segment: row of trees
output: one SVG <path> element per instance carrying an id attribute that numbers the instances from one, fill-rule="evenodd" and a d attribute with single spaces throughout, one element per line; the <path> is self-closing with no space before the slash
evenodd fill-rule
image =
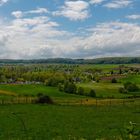
<path id="1" fill-rule="evenodd" d="M 134 83 L 130 82 L 126 82 L 125 84 L 124 82 L 124 87 L 119 88 L 119 92 L 122 93 L 135 92 L 139 91 L 139 87 Z"/>
<path id="2" fill-rule="evenodd" d="M 83 87 L 77 87 L 75 83 L 71 82 L 70 82 L 66 81 L 68 82 L 63 83 L 65 84 L 59 83 L 58 87 L 59 91 L 63 91 L 67 93 L 81 95 L 93 97 L 97 97 L 96 96 L 95 90 L 91 89 L 88 90 L 90 91 L 86 91 Z"/>

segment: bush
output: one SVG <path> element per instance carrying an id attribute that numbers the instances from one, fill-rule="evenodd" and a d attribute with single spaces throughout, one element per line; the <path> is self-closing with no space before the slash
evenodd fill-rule
<path id="1" fill-rule="evenodd" d="M 63 84 L 59 83 L 58 86 L 59 91 L 64 91 L 64 87 Z"/>
<path id="2" fill-rule="evenodd" d="M 95 90 L 91 89 L 89 93 L 89 96 L 92 97 L 96 97 L 96 95 Z"/>
<path id="3" fill-rule="evenodd" d="M 128 93 L 128 92 L 125 88 L 121 87 L 119 89 L 120 94 L 121 93 Z"/>
<path id="4" fill-rule="evenodd" d="M 129 85 L 133 84 L 131 82 L 127 82 L 125 83 L 124 84 L 124 88 L 127 89 Z"/>
<path id="5" fill-rule="evenodd" d="M 57 82 L 55 78 L 51 78 L 46 82 L 49 82 L 45 84 L 48 86 L 53 86 L 53 87 L 57 86 L 58 83 Z"/>
<path id="6" fill-rule="evenodd" d="M 111 83 L 117 83 L 117 82 L 116 78 L 112 78 Z"/>
<path id="7" fill-rule="evenodd" d="M 74 83 L 70 82 L 66 82 L 64 86 L 64 90 L 66 93 L 70 93 L 75 94 L 77 89 L 76 85 Z"/>
<path id="8" fill-rule="evenodd" d="M 77 93 L 79 95 L 84 95 L 84 88 L 83 87 L 79 87 Z"/>
<path id="9" fill-rule="evenodd" d="M 38 92 L 37 97 L 39 97 L 43 96 L 43 93 L 39 93 Z"/>
<path id="10" fill-rule="evenodd" d="M 96 79 L 96 82 L 99 83 L 99 79 Z"/>
<path id="11" fill-rule="evenodd" d="M 51 98 L 49 96 L 45 95 L 41 94 L 43 95 L 39 95 L 37 101 L 36 99 L 36 103 L 45 104 L 45 103 L 49 104 L 53 104 L 53 102 Z"/>
<path id="12" fill-rule="evenodd" d="M 128 82 L 124 84 L 124 88 L 128 91 L 130 92 L 134 92 L 139 90 L 139 88 L 136 84 L 129 82 Z"/>

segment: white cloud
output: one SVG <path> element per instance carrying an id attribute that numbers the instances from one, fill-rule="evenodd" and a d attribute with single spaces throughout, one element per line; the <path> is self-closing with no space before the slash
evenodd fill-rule
<path id="1" fill-rule="evenodd" d="M 140 19 L 140 15 L 133 14 L 135 15 L 130 15 L 126 16 L 126 18 L 136 20 L 136 19 Z"/>
<path id="2" fill-rule="evenodd" d="M 0 6 L 1 6 L 9 1 L 10 0 L 0 0 Z"/>
<path id="3" fill-rule="evenodd" d="M 36 8 L 38 9 L 27 11 L 22 12 L 24 11 L 14 11 L 10 14 L 17 18 L 22 18 L 20 17 L 26 16 L 30 14 L 45 14 L 50 12 L 45 8 Z"/>
<path id="4" fill-rule="evenodd" d="M 62 49 L 66 51 L 64 51 L 62 56 L 76 58 L 94 58 L 99 57 L 118 56 L 139 56 L 140 48 L 140 39 L 139 41 L 140 33 L 140 25 L 132 24 L 128 23 L 116 22 L 108 22 L 110 23 L 105 23 L 99 24 L 95 27 L 88 29 L 88 31 L 87 31 L 89 35 L 85 37 L 79 36 L 72 37 L 72 38 L 67 41 L 67 43 L 65 42 L 67 44 L 66 48 L 71 48 L 69 49 Z"/>
<path id="5" fill-rule="evenodd" d="M 52 38 L 62 38 L 64 35 L 65 37 L 70 34 L 65 31 L 58 30 L 59 24 L 55 22 L 50 20 L 51 19 L 45 16 L 39 16 L 37 17 L 29 18 L 15 19 L 8 23 L 2 23 L 0 27 L 0 47 L 1 53 L 0 58 L 26 58 L 37 58 L 41 57 L 41 54 L 38 53 L 41 49 L 47 46 L 48 47 L 49 42 L 53 41 L 54 39 Z M 48 55 L 50 54 L 45 54 Z"/>
<path id="6" fill-rule="evenodd" d="M 100 4 L 105 1 L 107 0 L 90 0 L 90 4 Z"/>
<path id="7" fill-rule="evenodd" d="M 89 7 L 89 3 L 85 1 L 81 0 L 72 1 L 70 0 L 71 1 L 66 1 L 64 5 L 64 6 L 61 7 L 60 10 L 53 12 L 53 15 L 56 16 L 63 16 L 71 20 L 76 20 L 74 21 L 79 20 L 83 20 L 89 17 L 89 13 L 88 9 Z"/>
<path id="8" fill-rule="evenodd" d="M 53 20 L 46 16 L 38 16 L 30 18 L 22 18 L 14 19 L 10 22 L 6 23 L 2 22 L 0 24 L 0 58 L 11 58 L 24 59 L 39 58 L 60 57 L 83 58 L 89 58 L 113 56 L 139 56 L 140 50 L 140 25 L 130 23 L 116 22 L 110 22 L 98 24 L 92 28 L 82 29 L 76 33 L 72 33 L 64 30 L 60 30 L 59 27 L 60 26 L 57 22 L 51 21 Z M 81 33 L 84 31 L 85 32 L 85 36 Z"/>
<path id="9" fill-rule="evenodd" d="M 93 53 L 91 53 L 91 57 L 94 53 L 94 55 L 103 56 L 125 56 L 130 55 L 128 56 L 133 56 L 137 55 L 137 51 L 140 51 L 140 39 L 139 41 L 140 33 L 140 26 L 135 24 L 126 23 L 118 22 L 112 22 L 108 23 L 103 23 L 96 26 L 96 28 L 92 28 L 91 31 L 91 35 L 87 38 L 85 40 L 86 44 L 85 46 L 86 50 L 90 52 L 93 51 Z"/>
<path id="10" fill-rule="evenodd" d="M 45 8 L 36 8 L 38 9 L 32 10 L 25 12 L 25 13 L 29 14 L 27 13 L 32 14 L 39 14 L 48 13 L 49 11 Z"/>
<path id="11" fill-rule="evenodd" d="M 17 18 L 21 18 L 23 16 L 23 12 L 21 11 L 14 11 L 10 14 Z"/>
<path id="12" fill-rule="evenodd" d="M 130 5 L 131 3 L 132 5 L 132 0 L 114 0 L 110 2 L 105 4 L 104 6 L 111 9 L 117 9 L 126 7 Z"/>

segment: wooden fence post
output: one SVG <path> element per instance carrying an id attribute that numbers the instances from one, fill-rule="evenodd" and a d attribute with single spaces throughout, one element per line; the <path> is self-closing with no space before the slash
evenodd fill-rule
<path id="1" fill-rule="evenodd" d="M 97 102 L 97 97 L 96 100 L 96 108 L 97 106 L 98 103 Z"/>
<path id="2" fill-rule="evenodd" d="M 111 98 L 109 103 L 110 105 L 111 107 Z"/>
<path id="3" fill-rule="evenodd" d="M 123 105 L 125 105 L 125 99 L 123 99 Z"/>
<path id="4" fill-rule="evenodd" d="M 2 98 L 1 102 L 2 100 L 2 106 L 4 104 L 4 100 Z"/>

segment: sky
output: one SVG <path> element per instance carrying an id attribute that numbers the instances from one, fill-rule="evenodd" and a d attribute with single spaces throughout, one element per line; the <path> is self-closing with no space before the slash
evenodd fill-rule
<path id="1" fill-rule="evenodd" d="M 140 56 L 140 0 L 0 0 L 0 59 L 33 59 L 60 58 L 83 58 L 88 59 L 92 58 L 109 57 L 113 57 Z"/>

